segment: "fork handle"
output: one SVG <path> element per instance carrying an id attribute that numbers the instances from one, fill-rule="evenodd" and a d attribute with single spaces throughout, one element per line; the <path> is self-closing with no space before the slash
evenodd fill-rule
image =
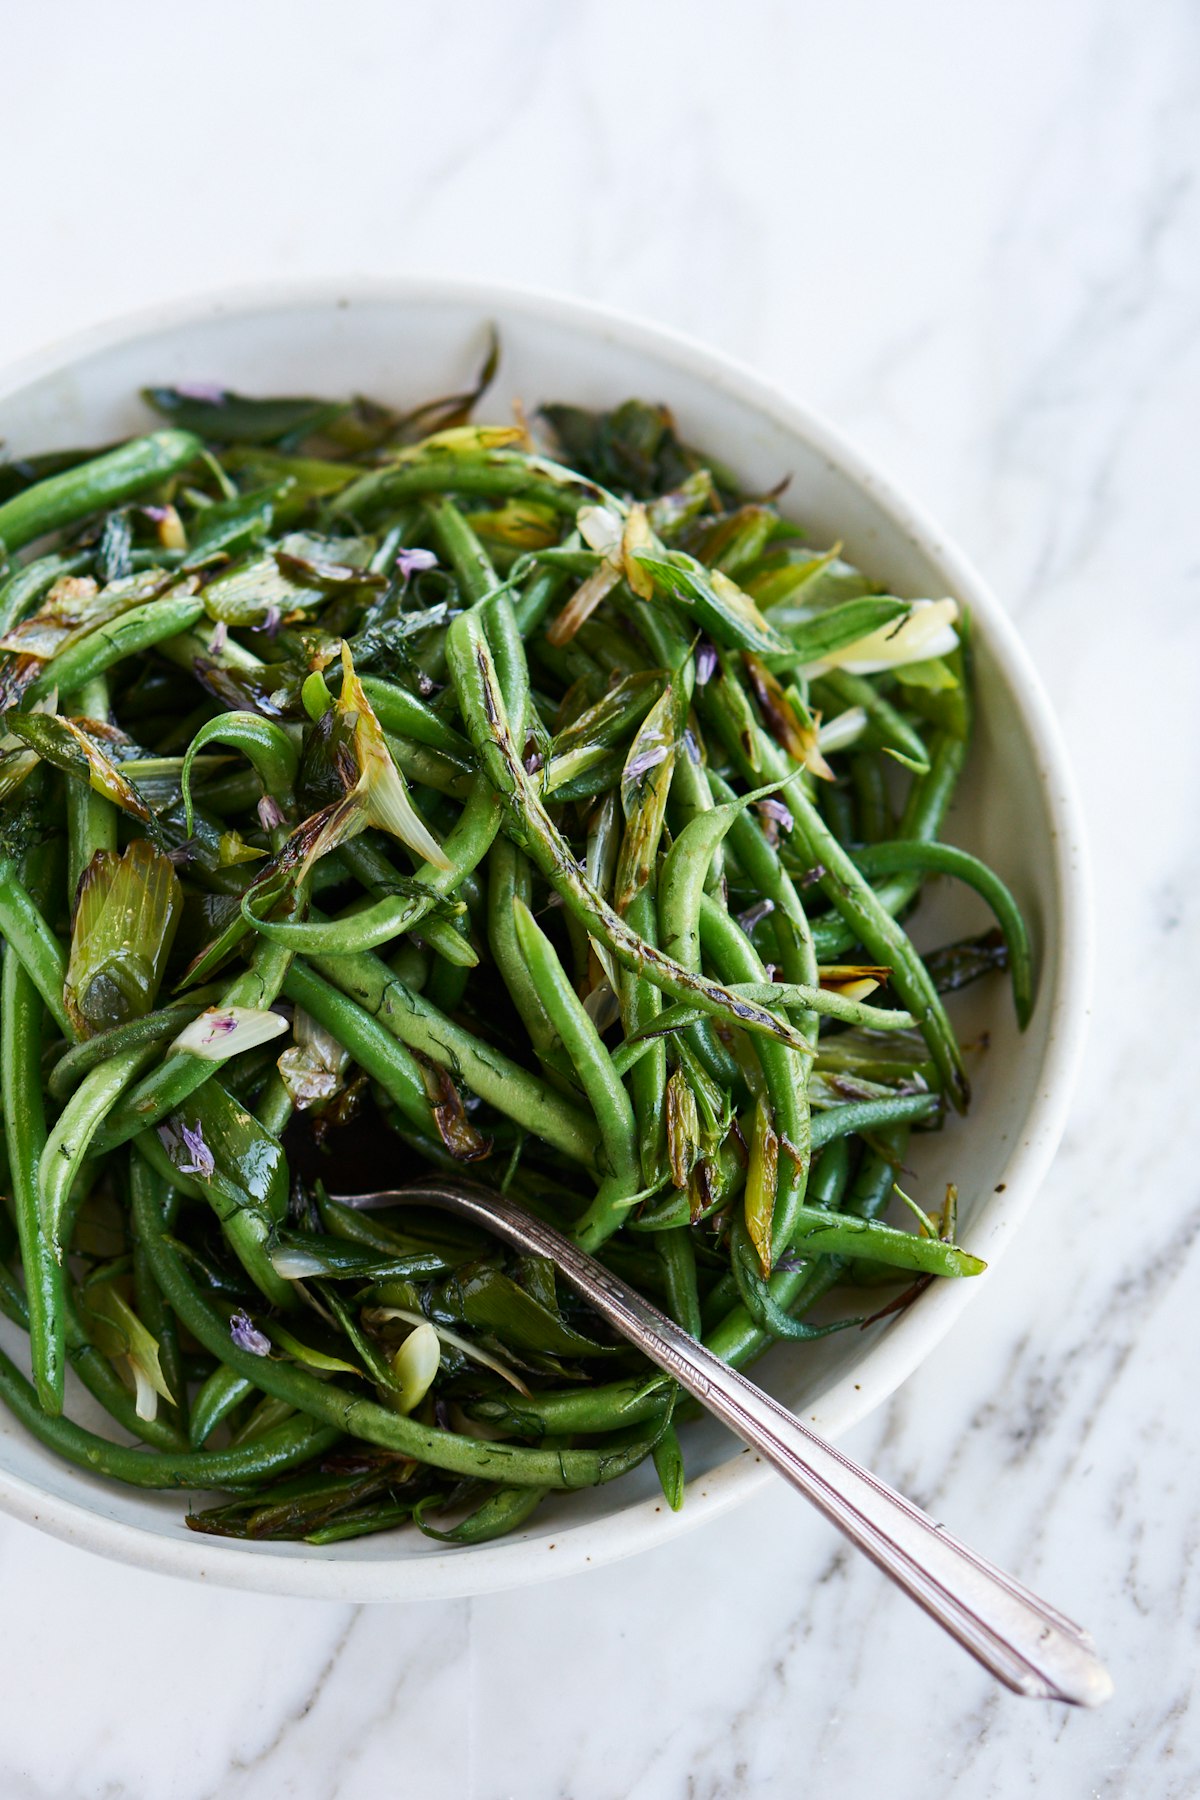
<path id="1" fill-rule="evenodd" d="M 808 1428 L 761 1389 L 726 1364 L 560 1232 L 490 1190 L 430 1181 L 377 1195 L 347 1197 L 354 1204 L 424 1204 L 446 1209 L 501 1235 L 522 1250 L 549 1258 L 588 1302 L 651 1360 L 765 1459 L 993 1675 L 1018 1694 L 1094 1707 L 1110 1696 L 1113 1684 L 1087 1633 L 1011 1577 L 953 1537 L 923 1511 Z"/>

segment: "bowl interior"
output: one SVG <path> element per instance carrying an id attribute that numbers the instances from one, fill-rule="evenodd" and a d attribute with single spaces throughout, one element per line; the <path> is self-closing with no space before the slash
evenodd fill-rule
<path id="1" fill-rule="evenodd" d="M 935 530 L 827 430 L 735 369 L 679 340 L 572 305 L 520 295 L 416 285 L 212 303 L 89 342 L 20 376 L 0 396 L 0 436 L 14 453 L 109 441 L 150 424 L 137 392 L 145 384 L 211 380 L 252 392 L 362 393 L 409 404 L 470 385 L 492 320 L 504 346 L 500 376 L 482 411 L 506 418 L 512 399 L 608 405 L 633 394 L 670 405 L 687 440 L 718 455 L 750 488 L 766 490 L 790 476 L 784 507 L 821 547 L 841 539 L 848 557 L 904 596 L 953 594 L 970 607 L 976 627 L 978 722 L 970 760 L 946 831 L 950 840 L 983 855 L 1013 888 L 1033 928 L 1039 1000 L 1029 1030 L 1018 1033 L 1004 983 L 992 978 L 950 1002 L 970 1059 L 975 1093 L 969 1119 L 913 1140 L 914 1195 L 935 1209 L 949 1180 L 958 1184 L 961 1242 L 991 1261 L 1035 1188 L 1060 1131 L 1083 997 L 1081 875 L 1068 783 L 1038 688 L 997 604 Z M 244 1546 L 193 1537 L 182 1527 L 183 1497 L 122 1491 L 59 1462 L 0 1414 L 0 1503 L 66 1537 L 149 1566 L 250 1587 L 366 1600 L 479 1591 L 630 1552 L 747 1493 L 762 1471 L 714 1425 L 688 1427 L 689 1504 L 675 1517 L 659 1506 L 652 1472 L 547 1504 L 528 1532 L 470 1552 L 444 1552 L 406 1531 L 314 1551 L 301 1545 Z M 777 1350 L 759 1367 L 765 1386 L 827 1433 L 837 1434 L 889 1393 L 949 1328 L 973 1283 L 933 1287 L 888 1326 Z M 917 940 L 931 943 L 985 928 L 989 915 L 968 891 L 938 882 L 913 926 Z M 9 1333 L 4 1346 L 23 1360 L 21 1334 Z M 380 1181 L 404 1175 L 399 1166 L 379 1171 Z"/>

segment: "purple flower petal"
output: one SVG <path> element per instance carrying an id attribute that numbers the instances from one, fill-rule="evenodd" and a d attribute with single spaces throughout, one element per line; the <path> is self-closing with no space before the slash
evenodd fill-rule
<path id="1" fill-rule="evenodd" d="M 784 831 L 790 833 L 794 827 L 793 814 L 784 802 L 774 797 L 769 797 L 757 803 L 757 810 L 762 817 L 773 821 L 780 825 Z"/>
<path id="2" fill-rule="evenodd" d="M 660 744 L 647 747 L 627 762 L 624 773 L 627 781 L 638 782 L 666 759 L 669 750 L 666 745 Z"/>
<path id="3" fill-rule="evenodd" d="M 238 1310 L 231 1315 L 229 1323 L 231 1341 L 239 1349 L 260 1357 L 269 1356 L 271 1349 L 271 1341 L 254 1323 L 248 1314 L 243 1310 Z"/>
<path id="4" fill-rule="evenodd" d="M 265 831 L 269 832 L 284 824 L 284 813 L 278 802 L 270 795 L 264 795 L 258 803 L 257 812 L 260 823 Z"/>
<path id="5" fill-rule="evenodd" d="M 400 549 L 397 553 L 395 563 L 402 579 L 406 584 L 414 574 L 436 567 L 438 562 L 436 555 L 430 550 L 418 547 Z"/>
<path id="6" fill-rule="evenodd" d="M 698 647 L 695 656 L 695 681 L 697 686 L 703 687 L 710 681 L 717 668 L 718 658 L 716 649 L 711 643 L 703 642 Z"/>
<path id="7" fill-rule="evenodd" d="M 754 906 L 738 916 L 738 923 L 744 932 L 749 933 L 763 920 L 775 911 L 775 904 L 770 898 L 764 898 Z"/>
<path id="8" fill-rule="evenodd" d="M 791 1273 L 798 1272 L 806 1267 L 810 1259 L 792 1252 L 788 1252 L 779 1258 L 774 1265 L 775 1272 L 782 1272 Z"/>
<path id="9" fill-rule="evenodd" d="M 203 1179 L 211 1178 L 215 1168 L 214 1158 L 204 1138 L 202 1127 L 198 1124 L 193 1128 L 185 1124 L 180 1127 L 183 1143 L 191 1160 L 187 1163 L 176 1163 L 179 1173 L 196 1175 Z"/>
<path id="10" fill-rule="evenodd" d="M 227 639 L 228 629 L 226 621 L 219 619 L 214 628 L 209 647 L 212 653 L 218 653 L 224 648 Z"/>

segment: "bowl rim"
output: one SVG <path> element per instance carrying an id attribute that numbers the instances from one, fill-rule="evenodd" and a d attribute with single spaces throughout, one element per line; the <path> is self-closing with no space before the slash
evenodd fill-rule
<path id="1" fill-rule="evenodd" d="M 0 368 L 0 400 L 81 360 L 149 336 L 229 317 L 378 303 L 471 305 L 485 319 L 492 308 L 509 307 L 532 319 L 597 333 L 739 400 L 812 447 L 856 487 L 866 491 L 899 531 L 944 572 L 948 585 L 983 622 L 988 646 L 1016 703 L 1040 764 L 1054 841 L 1056 916 L 1046 922 L 1060 944 L 1055 984 L 1044 1000 L 1050 1014 L 1041 1082 L 1005 1170 L 1010 1198 L 989 1216 L 988 1263 L 994 1268 L 1045 1177 L 1065 1125 L 1086 1041 L 1094 948 L 1090 876 L 1081 807 L 1059 727 L 1036 669 L 1005 609 L 962 550 L 908 494 L 826 418 L 739 360 L 679 330 L 563 293 L 493 280 L 412 274 L 251 282 L 137 308 L 54 340 Z M 264 1594 L 354 1602 L 447 1599 L 503 1590 L 616 1561 L 697 1527 L 750 1498 L 771 1478 L 771 1471 L 746 1449 L 688 1484 L 687 1504 L 679 1514 L 641 1498 L 595 1521 L 464 1550 L 432 1550 L 394 1560 L 341 1561 L 310 1547 L 305 1554 L 274 1555 L 267 1544 L 247 1549 L 183 1532 L 177 1540 L 106 1515 L 0 1468 L 0 1511 L 95 1553 L 156 1572 Z M 976 1292 L 976 1283 L 942 1283 L 880 1340 L 854 1372 L 870 1376 L 844 1397 L 827 1433 L 838 1437 L 890 1397 L 943 1338 Z"/>

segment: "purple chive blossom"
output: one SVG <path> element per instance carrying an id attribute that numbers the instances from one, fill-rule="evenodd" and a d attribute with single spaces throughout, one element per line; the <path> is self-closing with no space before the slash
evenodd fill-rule
<path id="1" fill-rule="evenodd" d="M 209 648 L 212 653 L 219 653 L 225 646 L 228 634 L 227 621 L 221 620 L 216 623 L 213 631 Z"/>
<path id="2" fill-rule="evenodd" d="M 785 832 L 790 833 L 794 826 L 793 815 L 785 803 L 777 798 L 769 797 L 758 803 L 757 809 L 761 817 L 776 822 Z"/>
<path id="3" fill-rule="evenodd" d="M 206 404 L 218 406 L 225 404 L 226 392 L 220 385 L 209 382 L 188 382 L 176 384 L 176 392 L 184 398 Z"/>
<path id="4" fill-rule="evenodd" d="M 211 1177 L 215 1168 L 214 1158 L 204 1138 L 202 1127 L 198 1124 L 193 1128 L 185 1124 L 180 1127 L 183 1143 L 191 1160 L 187 1163 L 176 1163 L 179 1173 L 199 1176 L 202 1180 Z"/>
<path id="5" fill-rule="evenodd" d="M 284 815 L 282 809 L 272 795 L 264 795 L 258 803 L 257 812 L 260 823 L 265 831 L 269 832 L 284 824 Z"/>
<path id="6" fill-rule="evenodd" d="M 801 874 L 798 879 L 800 887 L 805 891 L 818 883 L 825 877 L 827 872 L 824 866 L 818 863 Z"/>
<path id="7" fill-rule="evenodd" d="M 140 508 L 143 515 L 153 523 L 160 524 L 169 517 L 169 511 L 167 507 L 158 505 L 146 504 Z"/>
<path id="8" fill-rule="evenodd" d="M 428 570 L 437 566 L 438 559 L 432 551 L 419 547 L 399 549 L 394 562 L 406 586 L 414 574 Z"/>
<path id="9" fill-rule="evenodd" d="M 227 1035 L 235 1031 L 237 1027 L 237 1020 L 230 1015 L 217 1013 L 210 1016 L 208 1020 L 208 1028 L 209 1036 Z"/>
<path id="10" fill-rule="evenodd" d="M 806 1267 L 809 1259 L 792 1252 L 788 1252 L 777 1260 L 774 1266 L 775 1272 L 793 1273 L 798 1272 Z"/>
<path id="11" fill-rule="evenodd" d="M 775 904 L 770 898 L 763 898 L 760 902 L 738 916 L 738 923 L 744 932 L 749 933 L 775 910 Z"/>
<path id="12" fill-rule="evenodd" d="M 243 1310 L 238 1310 L 231 1315 L 229 1323 L 231 1342 L 239 1349 L 260 1357 L 269 1356 L 271 1349 L 271 1341 L 254 1323 L 248 1314 Z"/>
<path id="13" fill-rule="evenodd" d="M 685 729 L 683 740 L 683 746 L 691 763 L 698 766 L 702 763 L 702 754 L 696 738 L 690 727 Z"/>
<path id="14" fill-rule="evenodd" d="M 661 744 L 649 746 L 640 752 L 626 764 L 625 773 L 626 779 L 633 782 L 638 782 L 664 761 L 668 754 L 667 746 Z"/>
<path id="15" fill-rule="evenodd" d="M 695 681 L 697 686 L 703 687 L 710 681 L 717 668 L 718 657 L 716 649 L 711 643 L 703 642 L 697 649 L 695 657 Z"/>
<path id="16" fill-rule="evenodd" d="M 523 760 L 523 765 L 526 773 L 532 776 L 540 772 L 544 764 L 544 757 L 535 739 L 530 735 L 526 741 Z"/>
<path id="17" fill-rule="evenodd" d="M 277 605 L 271 604 L 267 609 L 265 616 L 260 627 L 270 638 L 274 638 L 280 626 L 282 617 L 280 609 Z"/>

